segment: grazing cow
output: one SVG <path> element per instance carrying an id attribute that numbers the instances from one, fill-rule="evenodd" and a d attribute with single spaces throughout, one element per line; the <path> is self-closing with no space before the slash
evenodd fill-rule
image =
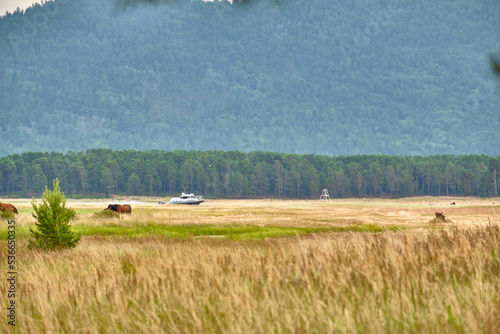
<path id="1" fill-rule="evenodd" d="M 0 203 L 0 209 L 2 212 L 6 210 L 12 211 L 13 213 L 18 214 L 18 211 L 16 207 L 11 204 L 7 203 Z"/>
<path id="2" fill-rule="evenodd" d="M 440 220 L 446 221 L 445 216 L 443 213 L 444 212 L 435 212 L 436 219 L 442 219 Z"/>
<path id="3" fill-rule="evenodd" d="M 108 210 L 117 212 L 121 214 L 123 213 L 127 214 L 131 214 L 131 206 L 127 204 L 119 205 L 121 204 L 111 204 L 104 210 Z"/>

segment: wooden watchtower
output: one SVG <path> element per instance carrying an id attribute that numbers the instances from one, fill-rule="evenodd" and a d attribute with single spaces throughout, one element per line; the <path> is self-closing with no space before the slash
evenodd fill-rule
<path id="1" fill-rule="evenodd" d="M 327 203 L 330 199 L 330 197 L 327 189 L 323 189 L 322 192 L 321 196 L 320 197 L 320 201 L 325 200 Z"/>

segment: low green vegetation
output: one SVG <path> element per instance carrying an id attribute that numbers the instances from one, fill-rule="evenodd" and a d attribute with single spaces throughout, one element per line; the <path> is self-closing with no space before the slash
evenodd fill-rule
<path id="1" fill-rule="evenodd" d="M 119 218 L 119 214 L 117 212 L 110 210 L 104 210 L 100 211 L 94 212 L 92 216 L 95 218 L 100 219 Z"/>
<path id="2" fill-rule="evenodd" d="M 377 233 L 389 230 L 395 230 L 400 228 L 395 226 L 387 227 L 380 227 L 376 225 L 370 224 L 365 225 L 359 224 L 343 227 L 291 227 L 265 226 L 261 227 L 244 225 L 229 225 L 225 226 L 215 225 L 177 225 L 173 226 L 169 225 L 154 224 L 130 226 L 122 226 L 118 223 L 114 223 L 104 226 L 83 225 L 71 227 L 75 233 L 84 236 L 121 237 L 137 238 L 151 236 L 161 236 L 169 238 L 217 237 L 235 240 L 249 240 L 282 237 L 289 237 L 309 234 L 328 233 L 357 232 L 366 232 Z M 29 235 L 29 227 L 18 227 L 16 232 L 19 237 L 23 237 Z M 7 229 L 0 229 L 0 240 L 7 240 Z"/>
<path id="3" fill-rule="evenodd" d="M 105 227 L 85 226 L 80 227 L 80 232 L 84 235 L 117 236 L 122 236 L 137 237 L 153 235 L 177 238 L 206 237 L 223 237 L 236 240 L 246 240 L 279 237 L 295 236 L 307 234 L 335 232 L 381 232 L 386 229 L 373 225 L 358 225 L 346 227 L 289 227 L 267 226 L 261 227 L 241 225 L 224 226 L 214 225 L 202 226 L 190 225 L 174 226 L 154 224 L 146 226 L 125 227 L 121 226 L 111 226 Z"/>
<path id="4" fill-rule="evenodd" d="M 0 212 L 0 218 L 2 219 L 9 220 L 14 218 L 15 216 L 14 212 L 13 212 L 9 210 L 5 210 Z"/>

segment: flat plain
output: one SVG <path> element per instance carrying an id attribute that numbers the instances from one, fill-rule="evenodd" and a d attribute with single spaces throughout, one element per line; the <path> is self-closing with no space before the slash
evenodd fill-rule
<path id="1" fill-rule="evenodd" d="M 358 333 L 375 332 L 398 333 L 442 332 L 447 333 L 500 333 L 500 198 L 493 199 L 436 197 L 393 199 L 337 199 L 327 202 L 315 200 L 208 200 L 198 206 L 158 205 L 160 198 L 142 197 L 117 198 L 102 200 L 68 200 L 68 206 L 78 211 L 71 225 L 83 237 L 76 248 L 53 252 L 27 249 L 29 229 L 34 223 L 30 199 L 1 200 L 15 204 L 20 213 L 16 216 L 16 327 L 9 326 L 5 316 L 0 324 L 0 332 L 41 333 L 206 333 L 218 332 L 231 333 Z M 103 218 L 96 214 L 112 203 L 132 204 L 132 214 L 113 218 Z M 7 276 L 7 222 L 3 221 L 0 230 L 0 273 Z M 0 295 L 7 305 L 8 285 L 0 283 Z M 444 222 L 434 220 L 436 211 L 447 216 Z"/>

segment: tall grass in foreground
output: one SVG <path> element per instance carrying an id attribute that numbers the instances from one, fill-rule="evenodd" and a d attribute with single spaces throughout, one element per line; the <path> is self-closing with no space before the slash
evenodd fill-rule
<path id="1" fill-rule="evenodd" d="M 500 229 L 497 225 L 470 230 L 437 231 L 430 234 L 399 233 L 338 233 L 259 241 L 238 241 L 210 239 L 170 239 L 159 237 L 121 238 L 83 237 L 77 248 L 58 252 L 32 251 L 21 243 L 18 254 L 18 331 L 24 333 L 189 333 L 337 333 L 500 333 Z M 0 322 L 0 332 L 8 332 L 10 328 L 5 320 Z M 7 296 L 6 284 L 0 284 L 0 296 Z M 3 251 L 0 257 L 3 273 L 7 260 Z"/>

